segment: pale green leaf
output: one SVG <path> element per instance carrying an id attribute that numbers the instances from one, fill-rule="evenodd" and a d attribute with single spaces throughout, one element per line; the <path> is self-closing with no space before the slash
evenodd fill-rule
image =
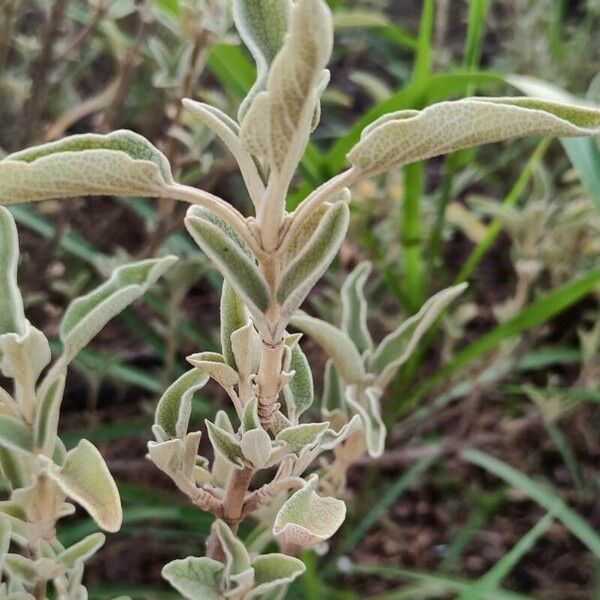
<path id="1" fill-rule="evenodd" d="M 359 143 L 348 154 L 349 161 L 365 175 L 372 175 L 395 167 L 473 146 L 532 135 L 561 137 L 595 135 L 600 134 L 600 111 L 591 109 L 527 98 L 486 98 L 480 97 L 435 104 L 421 111 L 407 110 L 385 115 L 366 128 Z"/>
<path id="2" fill-rule="evenodd" d="M 215 451 L 220 457 L 236 468 L 241 469 L 245 467 L 245 458 L 241 448 L 240 443 L 233 434 L 205 419 L 208 432 L 208 436 Z"/>
<path id="3" fill-rule="evenodd" d="M 78 445 L 67 453 L 65 463 L 62 468 L 53 468 L 49 470 L 49 474 L 56 482 L 64 492 L 68 496 L 77 502 L 85 509 L 101 528 L 107 531 L 114 532 L 119 531 L 122 521 L 122 509 L 118 491 L 115 483 L 100 452 L 88 440 L 81 440 Z"/>
<path id="4" fill-rule="evenodd" d="M 59 413 L 63 397 L 65 382 L 65 374 L 54 380 L 41 400 L 36 413 L 33 430 L 35 447 L 45 455 L 51 457 L 55 447 L 58 428 L 59 417 Z"/>
<path id="5" fill-rule="evenodd" d="M 229 476 L 233 467 L 229 460 L 221 457 L 219 453 L 215 453 L 211 471 L 212 478 L 214 479 L 215 484 L 225 488 Z M 214 422 L 217 427 L 232 435 L 234 434 L 233 426 L 227 414 L 224 410 L 219 410 L 215 416 Z"/>
<path id="6" fill-rule="evenodd" d="M 371 365 L 379 375 L 377 382 L 380 388 L 384 389 L 396 372 L 408 359 L 414 351 L 418 343 L 429 328 L 452 301 L 465 291 L 468 284 L 464 283 L 442 290 L 427 300 L 418 313 L 404 321 L 401 326 L 384 338 L 372 356 Z"/>
<path id="7" fill-rule="evenodd" d="M 277 513 L 273 528 L 273 533 L 282 543 L 309 547 L 328 539 L 334 534 L 344 521 L 346 513 L 346 507 L 343 501 L 330 497 L 320 497 L 315 492 L 318 482 L 317 475 L 312 475 L 307 482 L 304 487 L 292 494 Z"/>
<path id="8" fill-rule="evenodd" d="M 166 186 L 173 182 L 168 161 L 149 141 L 134 132 L 121 130 L 107 135 L 87 134 L 74 136 L 35 147 L 9 155 L 0 162 L 0 204 L 6 204 L 55 198 L 88 195 L 146 196 L 162 196 Z"/>
<path id="9" fill-rule="evenodd" d="M 258 414 L 258 400 L 256 396 L 254 396 L 245 404 L 241 420 L 242 432 L 245 433 L 251 430 L 256 429 L 261 427 L 261 423 Z"/>
<path id="10" fill-rule="evenodd" d="M 364 428 L 362 424 L 363 421 L 359 415 L 354 415 L 349 422 L 345 423 L 339 430 L 327 429 L 319 443 L 319 448 L 324 451 L 333 449 L 346 440 L 353 434 Z"/>
<path id="11" fill-rule="evenodd" d="M 266 160 L 271 169 L 278 173 L 285 188 L 288 184 L 307 144 L 322 84 L 324 71 L 331 55 L 333 36 L 330 10 L 322 0 L 298 0 L 291 10 L 289 30 L 282 48 L 273 61 L 267 80 L 266 90 L 258 93 L 249 106 L 241 124 L 242 141 L 249 152 Z"/>
<path id="12" fill-rule="evenodd" d="M 226 558 L 224 577 L 225 581 L 229 581 L 231 577 L 235 577 L 251 569 L 251 561 L 247 550 L 243 543 L 238 539 L 225 522 L 218 519 L 215 523 L 217 534 Z"/>
<path id="13" fill-rule="evenodd" d="M 173 439 L 159 442 L 148 441 L 148 454 L 153 463 L 162 471 L 171 476 L 175 474 L 181 467 L 183 459 L 184 445 L 182 439 Z"/>
<path id="14" fill-rule="evenodd" d="M 67 360 L 71 360 L 104 326 L 111 319 L 144 294 L 178 259 L 174 256 L 168 256 L 160 259 L 148 259 L 120 267 L 114 271 L 110 279 L 96 289 L 72 302 L 65 313 L 60 330 L 60 335 L 64 345 L 64 350 Z"/>
<path id="15" fill-rule="evenodd" d="M 284 388 L 284 392 L 288 413 L 290 420 L 295 421 L 311 406 L 314 400 L 314 389 L 312 373 L 308 359 L 297 343 L 291 349 L 290 371 L 294 371 L 294 376 L 288 385 Z"/>
<path id="16" fill-rule="evenodd" d="M 31 429 L 20 419 L 7 415 L 0 415 L 0 445 L 9 450 L 28 453 L 31 453 L 33 449 L 33 435 Z"/>
<path id="17" fill-rule="evenodd" d="M 364 293 L 364 285 L 372 269 L 371 262 L 365 261 L 358 264 L 352 272 L 346 279 L 342 287 L 341 293 L 342 303 L 342 323 L 341 327 L 348 335 L 352 340 L 360 353 L 372 349 L 372 340 L 367 325 L 367 302 Z"/>
<path id="18" fill-rule="evenodd" d="M 349 208 L 345 202 L 337 202 L 328 209 L 306 246 L 287 266 L 283 271 L 277 291 L 277 300 L 281 305 L 281 315 L 284 320 L 288 319 L 302 303 L 310 291 L 326 270 L 336 255 L 343 240 L 349 223 Z"/>
<path id="19" fill-rule="evenodd" d="M 278 553 L 258 555 L 252 564 L 254 569 L 255 579 L 255 587 L 244 597 L 248 600 L 259 598 L 265 598 L 265 594 L 274 592 L 289 585 L 293 581 L 305 572 L 306 567 L 300 559 L 282 554 Z"/>
<path id="20" fill-rule="evenodd" d="M 248 322 L 248 316 L 244 305 L 240 297 L 226 279 L 223 282 L 220 304 L 221 346 L 223 355 L 227 364 L 233 368 L 237 368 L 234 353 L 232 347 L 231 335 L 236 331 L 245 326 Z"/>
<path id="21" fill-rule="evenodd" d="M 263 428 L 256 428 L 248 431 L 243 434 L 240 442 L 240 446 L 243 454 L 247 461 L 252 464 L 254 469 L 260 469 L 264 468 L 268 461 L 271 454 L 271 440 L 268 433 Z"/>
<path id="22" fill-rule="evenodd" d="M 333 361 L 329 359 L 325 366 L 322 400 L 321 398 L 321 407 L 323 414 L 327 415 L 332 412 L 338 410 L 345 411 L 344 396 L 342 382 Z"/>
<path id="23" fill-rule="evenodd" d="M 372 387 L 366 388 L 360 396 L 356 386 L 349 386 L 346 391 L 346 401 L 350 409 L 359 415 L 362 421 L 365 432 L 365 439 L 369 455 L 376 458 L 383 454 L 387 430 L 381 415 L 381 407 L 380 403 L 381 391 Z"/>
<path id="24" fill-rule="evenodd" d="M 248 381 L 249 376 L 258 372 L 260 360 L 261 346 L 261 339 L 252 322 L 249 321 L 246 325 L 234 331 L 231 335 L 231 346 L 240 377 L 246 381 Z"/>
<path id="25" fill-rule="evenodd" d="M 11 538 L 11 523 L 8 517 L 7 517 L 0 513 L 0 571 L 1 573 L 5 555 L 9 552 L 8 551 L 10 546 Z"/>
<path id="26" fill-rule="evenodd" d="M 209 558 L 188 557 L 188 558 L 169 562 L 162 570 L 162 575 L 171 585 L 188 600 L 221 600 L 220 586 L 224 565 L 219 562 Z"/>
<path id="27" fill-rule="evenodd" d="M 6 333 L 24 333 L 24 324 L 25 318 L 22 298 L 17 284 L 17 269 L 19 256 L 18 233 L 13 218 L 6 208 L 0 206 L 0 307 L 0 335 Z"/>
<path id="28" fill-rule="evenodd" d="M 221 385 L 224 389 L 229 390 L 239 383 L 239 378 L 238 373 L 226 363 L 222 354 L 211 352 L 203 352 L 187 356 L 186 360 L 196 368 L 207 374 Z"/>
<path id="29" fill-rule="evenodd" d="M 331 359 L 342 377 L 348 383 L 364 381 L 367 375 L 360 354 L 347 334 L 327 322 L 299 312 L 294 315 L 290 321 L 291 325 L 314 339 L 324 350 Z"/>
<path id="30" fill-rule="evenodd" d="M 284 429 L 277 434 L 276 441 L 285 445 L 289 451 L 299 455 L 306 451 L 311 449 L 318 445 L 325 432 L 329 426 L 329 421 L 322 423 L 312 423 L 302 424 Z"/>
<path id="31" fill-rule="evenodd" d="M 9 576 L 13 577 L 22 582 L 29 585 L 36 582 L 38 574 L 35 562 L 29 558 L 16 554 L 9 553 L 5 555 L 4 568 Z"/>
<path id="32" fill-rule="evenodd" d="M 191 404 L 194 393 L 206 385 L 209 379 L 207 374 L 197 369 L 192 369 L 180 377 L 168 388 L 160 399 L 155 412 L 155 423 L 161 427 L 169 437 L 175 437 L 182 438 L 187 432 L 191 410 Z"/>
<path id="33" fill-rule="evenodd" d="M 101 533 L 94 533 L 87 536 L 83 539 L 69 547 L 59 554 L 58 560 L 68 568 L 72 568 L 79 562 L 84 562 L 96 553 L 105 543 L 105 535 Z"/>

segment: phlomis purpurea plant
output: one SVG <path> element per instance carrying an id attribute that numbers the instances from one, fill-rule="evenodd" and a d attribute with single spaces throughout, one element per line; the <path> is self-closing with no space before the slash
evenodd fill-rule
<path id="1" fill-rule="evenodd" d="M 104 135 L 80 135 L 17 152 L 0 161 L 0 200 L 2 204 L 88 195 L 109 195 L 175 199 L 191 203 L 185 223 L 189 233 L 224 277 L 221 301 L 221 353 L 201 352 L 187 358 L 192 367 L 166 390 L 157 405 L 148 456 L 196 506 L 216 516 L 207 544 L 207 556 L 178 559 L 165 566 L 162 575 L 187 599 L 283 599 L 289 584 L 305 570 L 298 552 L 311 547 L 321 550 L 343 522 L 347 508 L 340 498 L 349 466 L 366 451 L 375 458 L 383 452 L 386 431 L 379 404 L 388 383 L 418 345 L 428 328 L 464 289 L 461 285 L 441 291 L 377 345 L 366 327 L 366 304 L 363 287 L 371 266 L 361 262 L 342 286 L 343 314 L 339 328 L 298 310 L 336 255 L 348 228 L 350 188 L 361 180 L 410 163 L 470 146 L 530 135 L 576 136 L 600 134 L 600 111 L 528 98 L 471 98 L 387 114 L 367 127 L 348 157 L 348 168 L 310 193 L 291 214 L 286 211 L 286 196 L 308 141 L 320 118 L 320 97 L 329 82 L 328 64 L 333 44 L 331 13 L 323 0 L 233 0 L 233 15 L 237 30 L 255 60 L 258 76 L 235 119 L 210 106 L 187 98 L 183 106 L 217 134 L 236 160 L 255 211 L 247 216 L 214 194 L 174 181 L 168 161 L 147 139 L 126 130 Z M 64 361 L 36 386 L 30 381 L 26 396 L 16 384 L 15 399 L 2 391 L 3 404 L 21 433 L 0 438 L 4 455 L 13 462 L 33 460 L 40 478 L 55 482 L 70 459 L 49 456 L 34 445 L 31 459 L 13 438 L 26 438 L 36 414 L 51 421 L 42 405 L 64 376 Z M 214 453 L 212 461 L 198 454 L 201 432 L 189 429 L 193 395 L 211 378 L 218 382 L 232 402 L 232 412 L 220 411 L 204 424 Z M 306 418 L 314 399 L 312 370 L 299 342 L 302 334 L 315 338 L 328 355 L 320 421 Z M 43 570 L 18 587 L 13 558 L 2 567 L 10 585 L 36 593 L 39 580 L 53 579 L 54 574 Z M 32 481 L 16 480 L 9 511 L 25 511 L 29 505 L 22 497 Z M 2 338 L 22 345 L 28 342 L 12 319 L 2 325 Z M 28 542 L 45 562 L 52 534 L 44 531 Z M 254 534 L 244 543 L 236 536 L 239 524 L 248 518 L 258 524 Z M 121 307 L 121 291 L 101 298 L 102 309 L 112 313 Z M 132 285 L 144 287 L 169 263 L 159 262 Z M 3 540 L 20 541 L 6 517 Z M 4 374 L 31 372 L 25 365 L 7 366 L 3 361 Z M 82 463 L 101 460 L 86 445 Z M 264 553 L 273 540 L 279 545 L 279 553 Z M 3 294 L 3 315 L 14 300 Z M 4 274 L 15 267 L 2 262 Z M 4 232 L 4 245 L 15 246 Z M 56 484 L 68 496 L 72 489 Z"/>

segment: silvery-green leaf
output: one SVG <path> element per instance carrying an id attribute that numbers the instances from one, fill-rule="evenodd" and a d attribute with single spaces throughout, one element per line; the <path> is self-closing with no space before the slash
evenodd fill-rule
<path id="1" fill-rule="evenodd" d="M 449 305 L 456 298 L 466 290 L 468 284 L 464 283 L 442 290 L 427 300 L 418 313 L 409 318 L 397 329 L 382 340 L 372 357 L 371 364 L 374 370 L 379 373 L 377 384 L 382 390 L 389 383 L 400 366 L 406 362 L 423 336 L 438 317 Z"/>
<path id="2" fill-rule="evenodd" d="M 237 368 L 242 378 L 247 378 L 249 375 L 257 373 L 260 361 L 261 345 L 260 337 L 251 321 L 245 325 L 231 333 L 231 347 L 234 355 Z"/>
<path id="3" fill-rule="evenodd" d="M 271 424 L 270 428 L 272 432 L 275 436 L 283 430 L 293 426 L 291 422 L 285 415 L 278 410 L 273 413 L 271 420 Z"/>
<path id="4" fill-rule="evenodd" d="M 245 467 L 245 458 L 237 438 L 231 433 L 223 429 L 209 421 L 205 420 L 208 432 L 208 436 L 215 451 L 222 458 L 236 468 L 241 469 Z"/>
<path id="5" fill-rule="evenodd" d="M 354 433 L 362 429 L 362 418 L 358 415 L 354 415 L 350 421 L 342 426 L 337 432 L 332 429 L 327 429 L 319 443 L 319 448 L 322 450 L 332 450 Z"/>
<path id="6" fill-rule="evenodd" d="M 173 182 L 168 161 L 149 141 L 134 132 L 122 130 L 107 135 L 87 134 L 74 136 L 35 147 L 9 155 L 0 162 L 0 204 L 7 204 L 55 198 L 88 195 L 147 196 L 161 196 L 165 194 L 164 188 Z"/>
<path id="7" fill-rule="evenodd" d="M 336 410 L 345 410 L 343 390 L 342 382 L 333 361 L 329 359 L 325 366 L 323 390 L 323 394 L 321 404 L 323 414 L 326 415 Z"/>
<path id="8" fill-rule="evenodd" d="M 240 106 L 238 114 L 238 118 L 241 122 L 255 96 L 266 88 L 268 72 L 271 64 L 283 45 L 288 26 L 291 4 L 290 0 L 233 0 L 233 16 L 237 31 L 255 60 L 257 73 L 257 80 Z"/>
<path id="9" fill-rule="evenodd" d="M 4 441 L 0 436 L 0 471 L 5 480 L 10 484 L 10 488 L 14 490 L 28 485 L 28 475 L 24 467 L 23 462 L 20 457 L 7 447 L 4 447 Z"/>
<path id="10" fill-rule="evenodd" d="M 349 221 L 349 208 L 345 202 L 337 202 L 328 209 L 306 246 L 286 267 L 283 272 L 277 290 L 277 300 L 281 305 L 281 314 L 284 321 L 299 307 L 315 284 L 326 270 L 337 253 L 345 235 Z"/>
<path id="11" fill-rule="evenodd" d="M 261 427 L 261 423 L 258 414 L 258 400 L 255 395 L 245 404 L 241 420 L 242 432 L 244 433 L 253 429 L 257 429 Z"/>
<path id="12" fill-rule="evenodd" d="M 286 588 L 293 581 L 305 572 L 306 567 L 300 559 L 279 553 L 272 553 L 257 556 L 252 563 L 254 569 L 255 579 L 255 587 L 246 595 L 245 600 L 272 598 L 270 594 Z"/>
<path id="13" fill-rule="evenodd" d="M 312 475 L 303 488 L 293 493 L 277 513 L 273 528 L 273 533 L 280 542 L 306 548 L 328 539 L 334 534 L 344 521 L 346 513 L 346 507 L 343 501 L 330 497 L 321 497 L 316 494 L 318 479 L 317 475 Z"/>
<path id="14" fill-rule="evenodd" d="M 314 400 L 314 390 L 312 372 L 306 356 L 297 343 L 291 348 L 291 359 L 289 367 L 295 374 L 290 382 L 284 389 L 284 394 L 288 411 L 288 416 L 292 421 L 296 421 L 312 404 Z"/>
<path id="15" fill-rule="evenodd" d="M 18 235 L 14 220 L 7 209 L 0 207 L 0 305 L 2 309 L 0 313 L 0 335 L 6 333 L 24 333 L 25 321 L 23 302 L 17 281 L 17 271 L 19 254 Z"/>
<path id="16" fill-rule="evenodd" d="M 169 562 L 162 570 L 162 576 L 185 598 L 189 600 L 220 600 L 222 596 L 220 588 L 224 565 L 219 562 L 209 558 L 188 557 L 188 558 Z"/>
<path id="17" fill-rule="evenodd" d="M 33 449 L 33 435 L 31 429 L 20 419 L 7 415 L 0 415 L 0 445 L 7 449 L 19 452 L 31 453 Z"/>
<path id="18" fill-rule="evenodd" d="M 164 429 L 168 436 L 181 438 L 186 434 L 191 412 L 191 404 L 194 393 L 206 385 L 210 377 L 206 373 L 194 368 L 178 378 L 165 392 L 158 403 L 155 414 L 155 423 Z"/>
<path id="19" fill-rule="evenodd" d="M 256 264 L 255 258 L 248 255 L 235 239 L 221 228 L 206 218 L 206 212 L 195 211 L 189 210 L 185 220 L 186 226 L 190 234 L 203 251 L 207 255 L 236 291 L 241 296 L 249 310 L 256 319 L 262 319 L 262 315 L 267 309 L 270 303 L 270 294 L 268 285 Z"/>
<path id="20" fill-rule="evenodd" d="M 350 275 L 346 279 L 341 289 L 342 307 L 342 330 L 346 332 L 352 340 L 361 354 L 365 351 L 372 348 L 372 340 L 367 325 L 367 302 L 364 293 L 364 285 L 372 269 L 371 263 L 367 261 L 363 261 L 357 265 Z"/>
<path id="21" fill-rule="evenodd" d="M 117 268 L 109 280 L 88 294 L 73 301 L 68 308 L 61 323 L 60 334 L 67 360 L 71 360 L 104 326 L 111 319 L 144 294 L 178 259 L 174 256 L 169 256 L 162 258 L 144 260 Z"/>
<path id="22" fill-rule="evenodd" d="M 256 469 L 260 469 L 264 468 L 268 461 L 271 454 L 271 439 L 266 431 L 261 428 L 249 430 L 243 434 L 240 442 L 240 446 L 243 454 L 247 461 Z"/>
<path id="23" fill-rule="evenodd" d="M 221 341 L 222 353 L 226 361 L 232 368 L 237 369 L 235 357 L 232 346 L 231 335 L 236 331 L 245 326 L 248 322 L 248 317 L 246 309 L 240 297 L 225 279 L 223 283 L 220 306 Z"/>
<path id="24" fill-rule="evenodd" d="M 238 373 L 232 367 L 225 363 L 223 355 L 212 352 L 203 352 L 188 356 L 186 360 L 195 367 L 209 375 L 213 379 L 219 383 L 225 390 L 230 389 L 237 385 L 239 381 Z"/>
<path id="25" fill-rule="evenodd" d="M 211 473 L 212 477 L 217 485 L 224 487 L 226 484 L 232 468 L 233 468 L 230 462 L 219 455 L 219 453 L 215 453 Z M 214 422 L 217 427 L 233 435 L 234 430 L 230 420 L 226 412 L 220 409 L 215 416 Z"/>
<path id="26" fill-rule="evenodd" d="M 333 204 L 329 202 L 324 202 L 308 215 L 306 217 L 299 226 L 290 231 L 283 243 L 282 264 L 285 268 L 299 253 L 305 249 L 326 212 L 328 212 Z M 343 200 L 348 201 L 349 197 Z"/>
<path id="27" fill-rule="evenodd" d="M 184 449 L 182 439 L 173 439 L 168 441 L 158 442 L 148 441 L 148 454 L 153 463 L 162 471 L 171 476 L 178 471 L 182 463 Z"/>
<path id="28" fill-rule="evenodd" d="M 68 568 L 72 568 L 78 562 L 84 562 L 96 553 L 105 543 L 105 535 L 99 532 L 91 534 L 69 547 L 59 554 L 58 560 Z"/>
<path id="29" fill-rule="evenodd" d="M 5 555 L 4 568 L 8 575 L 21 581 L 26 584 L 32 584 L 36 582 L 38 574 L 35 561 L 21 555 L 9 553 Z"/>
<path id="30" fill-rule="evenodd" d="M 383 116 L 364 130 L 361 140 L 348 154 L 349 162 L 366 175 L 379 173 L 391 168 L 477 145 L 532 135 L 568 137 L 600 134 L 600 111 L 592 109 L 528 98 L 486 98 L 480 97 L 440 103 L 428 107 L 421 111 L 405 110 Z"/>
<path id="31" fill-rule="evenodd" d="M 312 122 L 317 103 L 324 70 L 331 54 L 333 37 L 330 11 L 323 0 L 297 0 L 291 11 L 288 33 L 281 49 L 273 61 L 267 80 L 266 90 L 258 93 L 249 106 L 241 124 L 241 138 L 249 152 L 264 159 L 273 171 L 278 172 L 283 188 L 287 186 L 303 153 L 310 134 Z"/>
<path id="32" fill-rule="evenodd" d="M 245 573 L 251 569 L 251 561 L 247 550 L 243 543 L 238 539 L 225 522 L 221 520 L 217 520 L 214 525 L 216 529 L 218 537 L 226 557 L 225 569 L 223 575 L 226 582 L 230 582 L 230 579 Z M 235 593 L 243 592 L 243 590 L 235 589 Z"/>
<path id="33" fill-rule="evenodd" d="M 381 408 L 380 401 L 381 393 L 378 389 L 371 387 L 365 389 L 362 397 L 358 397 L 358 391 L 356 386 L 349 386 L 346 391 L 346 401 L 349 407 L 361 418 L 365 432 L 365 438 L 368 452 L 371 457 L 377 458 L 383 454 L 387 430 L 381 416 Z"/>
<path id="34" fill-rule="evenodd" d="M 11 523 L 9 519 L 4 515 L 0 514 L 0 571 L 1 573 L 5 555 L 9 552 L 8 551 L 10 546 L 11 536 Z"/>
<path id="35" fill-rule="evenodd" d="M 310 423 L 297 425 L 283 430 L 278 433 L 275 441 L 283 444 L 292 452 L 299 455 L 305 450 L 310 450 L 319 444 L 320 440 L 329 426 L 329 421 L 322 423 Z"/>
<path id="36" fill-rule="evenodd" d="M 122 521 L 122 510 L 118 491 L 115 483 L 100 452 L 88 440 L 81 440 L 77 446 L 68 452 L 63 468 L 51 468 L 48 473 L 60 487 L 65 494 L 81 505 L 101 528 L 107 531 L 114 532 L 119 531 Z"/>
<path id="37" fill-rule="evenodd" d="M 202 434 L 201 430 L 196 432 L 191 432 L 186 435 L 183 441 L 183 453 L 181 470 L 184 476 L 188 478 L 192 476 L 195 468 L 198 463 L 198 452 Z M 205 465 L 209 463 L 206 459 L 200 459 L 203 460 Z"/>
<path id="38" fill-rule="evenodd" d="M 53 381 L 40 402 L 36 413 L 33 430 L 35 447 L 46 456 L 51 456 L 55 449 L 59 418 L 59 413 L 62 401 L 66 377 L 63 374 Z"/>
<path id="39" fill-rule="evenodd" d="M 367 376 L 360 354 L 347 334 L 325 321 L 310 316 L 304 313 L 298 312 L 290 319 L 290 324 L 315 340 L 332 360 L 343 379 L 348 383 L 363 381 Z"/>

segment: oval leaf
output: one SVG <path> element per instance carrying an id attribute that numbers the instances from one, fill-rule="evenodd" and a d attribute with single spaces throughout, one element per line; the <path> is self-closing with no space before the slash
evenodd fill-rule
<path id="1" fill-rule="evenodd" d="M 219 600 L 223 597 L 220 591 L 220 584 L 224 565 L 217 561 L 207 558 L 188 557 L 188 558 L 169 562 L 162 570 L 162 576 L 181 594 L 188 600 Z"/>
<path id="2" fill-rule="evenodd" d="M 254 569 L 255 581 L 255 587 L 244 598 L 247 600 L 258 598 L 281 598 L 275 592 L 285 589 L 294 580 L 305 572 L 306 566 L 300 559 L 279 553 L 258 555 L 252 564 Z M 273 593 L 273 596 L 264 596 L 268 593 Z"/>
<path id="3" fill-rule="evenodd" d="M 17 270 L 19 254 L 18 235 L 14 220 L 7 209 L 0 207 L 0 307 L 0 335 L 6 333 L 24 333 L 24 324 L 25 320 L 23 302 L 17 281 Z"/>
<path id="4" fill-rule="evenodd" d="M 314 400 L 314 389 L 312 373 L 308 360 L 298 344 L 295 344 L 291 350 L 290 370 L 295 372 L 291 381 L 284 389 L 284 394 L 290 420 L 297 422 L 298 418 L 311 406 Z"/>
<path id="5" fill-rule="evenodd" d="M 220 304 L 221 346 L 223 355 L 227 364 L 236 370 L 237 366 L 232 345 L 231 335 L 236 331 L 245 326 L 248 322 L 248 315 L 242 300 L 229 283 L 225 279 L 223 283 Z"/>

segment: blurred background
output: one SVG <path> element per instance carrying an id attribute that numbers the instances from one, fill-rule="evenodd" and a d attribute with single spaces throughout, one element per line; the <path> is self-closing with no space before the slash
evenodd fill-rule
<path id="1" fill-rule="evenodd" d="M 307 571 L 288 596 L 312 600 L 471 598 L 572 600 L 600 598 L 600 389 L 600 151 L 596 140 L 523 140 L 462 152 L 407 167 L 361 184 L 354 193 L 351 230 L 340 255 L 305 307 L 337 323 L 341 281 L 358 261 L 369 258 L 376 266 L 367 288 L 371 324 L 379 339 L 415 311 L 429 295 L 454 282 L 468 280 L 470 288 L 400 373 L 383 403 L 389 435 L 386 453 L 377 463 L 365 458 L 351 473 L 347 493 L 348 517 L 325 558 L 306 553 Z M 123 530 L 111 536 L 86 572 L 91 597 L 172 598 L 159 573 L 166 561 L 188 555 L 202 555 L 211 518 L 192 507 L 144 456 L 156 401 L 169 382 L 185 369 L 185 355 L 219 347 L 215 316 L 222 282 L 182 228 L 185 206 L 131 199 L 91 198 L 12 207 L 23 249 L 19 275 L 29 319 L 55 339 L 60 316 L 70 300 L 105 278 L 114 267 L 137 258 L 174 251 L 183 259 L 143 300 L 111 323 L 77 361 L 71 372 L 61 428 L 67 443 L 85 436 L 99 446 L 119 484 L 125 515 Z M 213 103 L 233 116 L 255 77 L 254 66 L 234 31 L 226 0 L 0 0 L 0 156 L 26 146 L 75 133 L 129 128 L 145 135 L 165 152 L 180 180 L 217 193 L 248 214 L 251 209 L 233 160 L 208 130 L 181 111 L 180 99 L 187 96 Z M 314 187 L 336 172 L 364 126 L 385 112 L 471 95 L 516 95 L 514 74 L 536 78 L 540 93 L 557 93 L 557 87 L 582 100 L 600 104 L 600 2 L 596 0 L 330 0 L 336 31 L 331 84 L 324 96 L 322 122 L 305 156 L 288 203 L 290 211 Z M 228 404 L 218 388 L 208 386 L 193 405 L 196 423 Z M 65 545 L 96 528 L 80 513 L 60 529 Z M 324 358 L 315 344 L 305 342 L 319 391 Z"/>

